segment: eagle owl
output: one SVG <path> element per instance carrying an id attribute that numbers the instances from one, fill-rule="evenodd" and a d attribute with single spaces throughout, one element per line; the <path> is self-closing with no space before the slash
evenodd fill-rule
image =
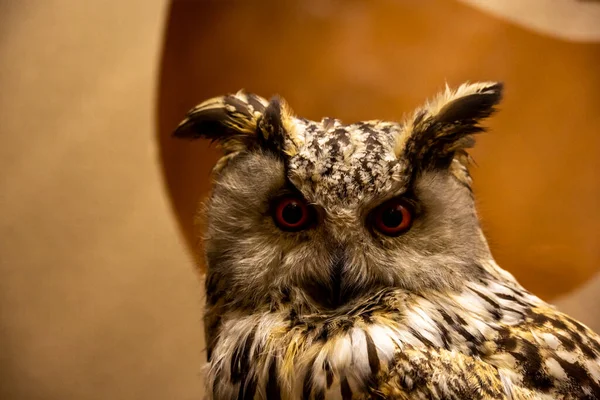
<path id="1" fill-rule="evenodd" d="M 213 191 L 205 206 L 205 256 L 207 264 L 205 327 L 208 354 L 207 397 L 219 399 L 600 399 L 600 338 L 581 323 L 565 315 L 524 289 L 511 275 L 496 264 L 478 222 L 468 169 L 468 149 L 474 144 L 474 135 L 484 130 L 480 122 L 491 114 L 501 98 L 502 84 L 484 81 L 446 90 L 401 122 L 373 120 L 348 124 L 328 117 L 316 122 L 295 116 L 282 98 L 266 99 L 244 92 L 210 99 L 191 110 L 175 132 L 175 137 L 218 141 L 224 154 L 215 167 Z"/>

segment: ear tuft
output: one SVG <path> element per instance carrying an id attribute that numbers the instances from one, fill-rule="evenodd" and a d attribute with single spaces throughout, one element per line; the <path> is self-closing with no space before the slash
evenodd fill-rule
<path id="1" fill-rule="evenodd" d="M 495 111 L 493 107 L 501 101 L 503 87 L 502 83 L 496 83 L 489 86 L 486 85 L 480 88 L 469 86 L 467 88 L 475 89 L 474 93 L 464 95 L 453 100 L 444 105 L 435 118 L 440 123 L 452 123 L 458 121 L 464 122 L 469 121 L 475 122 L 478 120 L 483 119 L 489 116 Z"/>
<path id="2" fill-rule="evenodd" d="M 412 118 L 405 123 L 396 147 L 396 155 L 406 157 L 415 171 L 431 168 L 448 168 L 455 157 L 461 164 L 464 157 L 457 157 L 474 145 L 474 134 L 484 131 L 483 127 L 479 125 L 480 121 L 490 116 L 495 110 L 495 106 L 501 101 L 503 87 L 502 83 L 492 82 L 480 82 L 482 83 L 464 84 L 454 91 L 447 87 L 445 91 L 414 113 Z"/>
<path id="3" fill-rule="evenodd" d="M 173 134 L 176 138 L 195 139 L 201 138 L 219 142 L 222 146 L 226 154 L 231 152 L 236 151 L 256 140 L 255 136 L 258 120 L 264 111 L 267 104 L 266 100 L 256 95 L 240 91 L 235 94 L 217 97 L 207 100 L 190 110 L 184 119 L 176 129 Z"/>
<path id="4" fill-rule="evenodd" d="M 173 134 L 176 138 L 193 139 L 206 139 L 218 142 L 225 155 L 220 159 L 215 168 L 217 172 L 224 168 L 228 162 L 242 152 L 247 150 L 260 149 L 271 151 L 276 155 L 282 157 L 293 153 L 296 140 L 295 130 L 296 122 L 292 112 L 285 101 L 277 96 L 273 97 L 270 102 L 256 95 L 239 91 L 238 93 L 214 98 L 207 100 L 190 110 L 185 118 L 176 129 Z M 292 144 L 285 148 L 287 135 L 291 138 Z"/>

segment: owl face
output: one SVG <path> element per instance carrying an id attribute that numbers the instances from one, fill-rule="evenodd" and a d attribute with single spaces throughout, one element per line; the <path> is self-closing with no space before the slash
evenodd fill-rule
<path id="1" fill-rule="evenodd" d="M 384 288 L 397 287 L 416 292 L 459 287 L 467 280 L 476 280 L 481 273 L 480 261 L 491 258 L 479 226 L 470 186 L 465 149 L 472 145 L 472 135 L 482 130 L 477 121 L 489 115 L 500 98 L 501 86 L 492 82 L 461 86 L 457 91 L 447 90 L 403 123 L 372 121 L 344 125 L 340 121 L 327 118 L 318 123 L 293 116 L 288 106 L 277 98 L 268 102 L 254 95 L 240 93 L 207 101 L 191 111 L 175 134 L 184 137 L 206 137 L 221 142 L 225 155 L 217 167 L 214 189 L 205 209 L 206 224 L 205 249 L 208 268 L 207 301 L 238 309 L 267 309 L 280 302 L 293 302 L 308 312 L 337 312 Z"/>

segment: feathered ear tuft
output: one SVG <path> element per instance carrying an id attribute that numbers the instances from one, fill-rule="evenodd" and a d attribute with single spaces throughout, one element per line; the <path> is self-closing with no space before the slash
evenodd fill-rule
<path id="1" fill-rule="evenodd" d="M 178 138 L 195 139 L 203 138 L 218 142 L 226 155 L 243 150 L 253 145 L 256 141 L 257 122 L 263 114 L 268 103 L 265 99 L 253 94 L 248 94 L 240 91 L 235 94 L 217 97 L 207 100 L 190 110 L 184 119 L 176 129 L 173 135 Z"/>
<path id="2" fill-rule="evenodd" d="M 178 138 L 195 139 L 207 139 L 218 142 L 223 150 L 224 155 L 215 167 L 216 172 L 220 170 L 234 157 L 242 151 L 259 148 L 270 151 L 277 155 L 282 157 L 294 149 L 285 149 L 285 141 L 286 135 L 291 135 L 292 141 L 295 126 L 293 114 L 286 102 L 275 95 L 269 103 L 262 97 L 241 91 L 236 94 L 212 98 L 200 104 L 188 112 L 187 116 L 176 129 L 173 135 Z"/>
<path id="3" fill-rule="evenodd" d="M 464 84 L 454 91 L 449 88 L 416 112 L 404 125 L 396 146 L 396 155 L 407 158 L 411 166 L 417 170 L 421 170 L 433 168 L 448 168 L 454 159 L 464 165 L 465 149 L 472 147 L 474 143 L 474 134 L 484 131 L 479 122 L 493 113 L 502 96 L 503 84 L 494 82 L 480 82 L 482 83 Z"/>

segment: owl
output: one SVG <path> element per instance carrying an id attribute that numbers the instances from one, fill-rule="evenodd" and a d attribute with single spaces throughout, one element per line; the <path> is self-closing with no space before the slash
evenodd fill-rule
<path id="1" fill-rule="evenodd" d="M 492 114 L 501 99 L 503 84 L 485 81 L 447 89 L 400 122 L 373 120 L 347 124 L 329 117 L 317 122 L 296 116 L 284 100 L 275 96 L 270 101 L 244 91 L 205 101 L 190 111 L 173 135 L 180 138 L 213 140 L 219 144 L 224 154 L 215 166 L 212 192 L 204 207 L 204 248 L 207 267 L 205 325 L 207 348 L 207 398 L 220 399 L 600 399 L 600 338 L 588 328 L 530 293 L 495 262 L 480 226 L 471 187 L 468 149 L 474 145 L 474 135 L 484 130 L 481 121 Z"/>

